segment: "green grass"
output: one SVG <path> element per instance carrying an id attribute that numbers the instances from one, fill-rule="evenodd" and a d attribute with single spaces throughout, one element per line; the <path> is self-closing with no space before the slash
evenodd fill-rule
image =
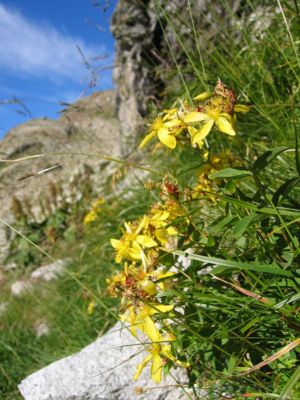
<path id="1" fill-rule="evenodd" d="M 0 295 L 0 302 L 9 302 L 9 306 L 1 318 L 0 341 L 0 399 L 14 399 L 18 398 L 16 385 L 29 374 L 60 358 L 78 351 L 101 335 L 116 321 L 118 300 L 107 297 L 106 288 L 106 279 L 116 270 L 113 262 L 114 254 L 109 243 L 109 239 L 116 236 L 121 219 L 125 216 L 133 218 L 142 213 L 148 201 L 147 196 L 141 192 L 139 185 L 134 188 L 122 192 L 122 198 L 111 196 L 107 204 L 103 206 L 104 211 L 99 225 L 85 227 L 77 221 L 77 233 L 81 232 L 76 239 L 72 241 L 61 238 L 53 254 L 48 246 L 47 250 L 58 259 L 68 258 L 72 257 L 64 275 L 60 278 L 49 283 L 37 283 L 32 291 L 19 298 L 12 298 L 9 289 L 10 285 L 17 277 L 26 275 L 33 268 L 28 266 L 17 272 L 8 274 L 6 287 L 2 288 Z M 41 321 L 45 321 L 49 327 L 49 334 L 37 339 L 34 327 Z M 92 315 L 88 315 L 88 305 L 93 299 L 96 306 Z M 42 264 L 50 263 L 54 261 L 43 256 Z"/>

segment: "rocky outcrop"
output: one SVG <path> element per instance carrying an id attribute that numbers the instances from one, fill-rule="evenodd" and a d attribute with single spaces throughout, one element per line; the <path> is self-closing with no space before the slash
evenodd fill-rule
<path id="1" fill-rule="evenodd" d="M 34 269 L 34 271 L 30 274 L 29 278 L 23 278 L 14 282 L 11 286 L 11 295 L 20 297 L 28 291 L 32 290 L 35 284 L 37 284 L 42 281 L 48 282 L 59 277 L 59 276 L 63 275 L 70 260 L 67 259 L 63 260 L 58 260 L 50 264 L 41 266 Z"/>
<path id="2" fill-rule="evenodd" d="M 33 219 L 39 220 L 45 217 L 45 210 L 41 203 L 41 197 L 56 196 L 55 201 L 74 201 L 80 194 L 79 184 L 86 182 L 90 179 L 94 188 L 98 188 L 113 166 L 108 162 L 107 157 L 120 155 L 120 126 L 114 111 L 114 91 L 98 92 L 78 101 L 64 110 L 59 120 L 41 119 L 32 120 L 11 130 L 0 143 L 0 149 L 1 159 L 7 161 L 0 163 L 0 199 L 1 203 L 0 218 L 9 223 L 13 222 L 12 207 L 17 208 L 21 205 Z M 11 229 L 0 223 L 0 265 L 7 256 L 9 248 L 8 244 L 12 234 Z M 61 188 L 62 193 L 57 193 L 57 187 Z"/>
<path id="3" fill-rule="evenodd" d="M 155 384 L 149 380 L 150 371 L 147 367 L 137 382 L 132 379 L 137 365 L 145 355 L 144 346 L 127 331 L 119 322 L 103 336 L 79 352 L 56 362 L 31 375 L 21 382 L 19 389 L 25 400 L 145 400 L 177 400 L 192 399 L 191 394 L 186 388 L 187 378 L 185 371 L 180 368 L 173 370 L 169 376 L 159 384 Z"/>

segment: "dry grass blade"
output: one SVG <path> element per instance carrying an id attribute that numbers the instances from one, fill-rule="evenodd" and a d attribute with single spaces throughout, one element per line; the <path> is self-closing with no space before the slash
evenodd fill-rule
<path id="1" fill-rule="evenodd" d="M 297 338 L 297 339 L 293 341 L 287 345 L 277 352 L 260 363 L 245 371 L 240 375 L 243 375 L 248 374 L 265 366 L 278 359 L 284 355 L 285 354 L 289 352 L 294 348 L 300 345 L 300 338 Z"/>

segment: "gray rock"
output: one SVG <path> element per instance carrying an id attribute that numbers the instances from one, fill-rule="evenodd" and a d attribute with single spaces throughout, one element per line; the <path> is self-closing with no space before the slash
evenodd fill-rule
<path id="1" fill-rule="evenodd" d="M 29 376 L 19 384 L 19 390 L 25 400 L 139 400 L 180 400 L 193 398 L 177 385 L 186 384 L 187 378 L 184 369 L 178 368 L 174 369 L 170 375 L 158 385 L 149 380 L 149 368 L 144 370 L 138 381 L 132 379 L 137 365 L 144 357 L 143 345 L 129 333 L 126 328 L 122 328 L 121 324 L 117 323 L 109 332 L 79 352 L 54 363 Z"/>
<path id="2" fill-rule="evenodd" d="M 24 279 L 25 280 L 19 280 L 15 282 L 11 285 L 11 294 L 14 296 L 19 297 L 23 295 L 26 292 L 32 289 L 32 287 L 29 281 Z"/>
<path id="3" fill-rule="evenodd" d="M 10 262 L 12 263 L 8 263 L 3 266 L 3 270 L 7 271 L 11 271 L 17 269 L 17 263 L 15 262 Z"/>
<path id="4" fill-rule="evenodd" d="M 51 264 L 39 267 L 32 272 L 30 276 L 30 281 L 33 282 L 39 280 L 47 281 L 47 282 L 58 277 L 58 276 L 63 274 L 65 267 L 67 264 L 69 260 L 57 260 L 57 261 Z"/>
<path id="5" fill-rule="evenodd" d="M 34 326 L 34 330 L 37 338 L 39 338 L 43 336 L 47 336 L 49 334 L 50 330 L 48 325 L 46 321 L 40 320 L 38 322 L 37 320 Z"/>
<path id="6" fill-rule="evenodd" d="M 4 303 L 0 303 L 0 316 L 2 316 L 6 311 L 8 307 L 8 302 L 2 302 Z"/>

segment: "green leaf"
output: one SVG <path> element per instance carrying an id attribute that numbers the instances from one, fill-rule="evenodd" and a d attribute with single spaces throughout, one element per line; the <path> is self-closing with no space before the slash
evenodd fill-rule
<path id="1" fill-rule="evenodd" d="M 258 317 L 255 318 L 251 320 L 244 326 L 240 329 L 243 334 L 244 334 L 251 328 L 255 325 L 260 322 L 260 318 Z"/>
<path id="2" fill-rule="evenodd" d="M 253 169 L 256 173 L 260 171 L 266 167 L 270 162 L 280 154 L 285 151 L 289 149 L 289 147 L 283 146 L 282 146 L 272 149 L 271 149 L 262 154 L 254 163 L 253 165 Z"/>
<path id="3" fill-rule="evenodd" d="M 194 254 L 187 254 L 184 252 L 176 250 L 171 253 L 180 256 L 187 256 L 193 260 L 197 260 L 206 263 L 214 265 L 220 267 L 214 269 L 213 272 L 215 275 L 223 271 L 228 269 L 232 269 L 249 270 L 261 273 L 267 273 L 275 275 L 291 277 L 293 276 L 290 271 L 284 270 L 274 263 L 272 264 L 247 263 L 243 263 L 235 261 L 219 259 L 219 258 L 210 257 Z"/>
<path id="4" fill-rule="evenodd" d="M 233 231 L 233 235 L 235 238 L 236 239 L 240 238 L 244 233 L 252 222 L 253 222 L 259 218 L 257 215 L 258 214 L 253 213 L 243 218 L 236 224 L 234 229 Z"/>
<path id="5" fill-rule="evenodd" d="M 228 362 L 227 369 L 228 374 L 232 374 L 234 370 L 237 363 L 237 361 L 236 357 L 232 356 L 231 356 Z"/>
<path id="6" fill-rule="evenodd" d="M 295 371 L 294 373 L 285 386 L 285 387 L 282 392 L 281 391 L 280 398 L 281 400 L 285 400 L 290 398 L 289 394 L 293 391 L 292 390 L 297 383 L 299 383 L 300 377 L 300 365 Z"/>
<path id="7" fill-rule="evenodd" d="M 210 233 L 214 234 L 222 232 L 225 227 L 235 220 L 236 220 L 236 216 L 229 215 L 220 220 L 215 224 L 209 227 L 208 230 Z"/>
<path id="8" fill-rule="evenodd" d="M 300 183 L 300 178 L 298 177 L 294 178 L 293 178 L 281 185 L 278 190 L 274 193 L 273 198 L 272 200 L 275 205 L 277 205 L 281 196 L 284 198 L 285 197 L 286 197 L 291 190 Z"/>
<path id="9" fill-rule="evenodd" d="M 246 170 L 242 170 L 231 168 L 226 168 L 222 170 L 221 170 L 209 175 L 209 179 L 226 178 L 239 178 L 247 176 L 251 176 L 252 174 L 251 172 Z"/>
<path id="10" fill-rule="evenodd" d="M 294 218 L 300 217 L 300 213 L 299 210 L 282 207 L 278 208 L 274 210 L 274 206 L 273 208 L 264 207 L 260 207 L 257 205 L 250 202 L 248 202 L 236 199 L 232 197 L 221 195 L 220 194 L 219 198 L 226 201 L 230 204 L 233 204 L 246 209 L 250 209 L 256 211 L 257 213 L 261 213 L 269 215 L 274 215 L 278 216 L 278 212 L 281 216 L 289 216 L 296 217 Z"/>

